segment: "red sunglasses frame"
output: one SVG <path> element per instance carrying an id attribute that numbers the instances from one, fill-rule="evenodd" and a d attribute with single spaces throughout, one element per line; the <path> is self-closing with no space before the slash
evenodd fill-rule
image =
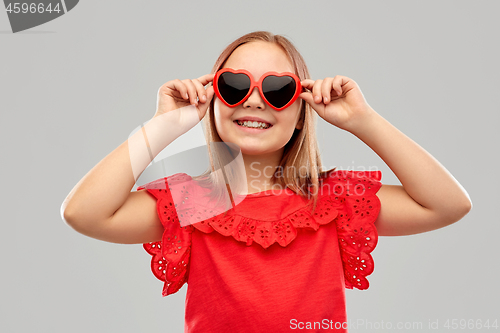
<path id="1" fill-rule="evenodd" d="M 249 71 L 242 69 L 237 70 L 229 68 L 224 68 L 216 72 L 213 81 L 213 85 L 216 96 L 226 105 L 229 107 L 235 107 L 243 103 L 250 96 L 256 86 L 263 100 L 276 111 L 280 111 L 288 107 L 295 102 L 302 91 L 302 87 L 298 76 L 292 73 L 288 72 L 284 72 L 280 73 L 271 71 L 265 73 L 260 77 L 258 81 L 255 81 L 253 77 Z M 289 102 L 282 107 L 278 108 L 272 105 L 267 99 L 264 94 L 262 90 L 262 83 L 264 79 L 269 76 L 278 76 L 276 77 L 288 76 L 293 78 L 296 84 L 296 88 L 295 93 Z M 230 72 L 236 74 L 243 74 L 247 75 L 250 79 L 250 87 L 248 92 L 242 100 L 235 104 L 231 104 L 227 103 L 221 95 L 218 88 L 218 80 L 221 74 L 226 72 Z"/>

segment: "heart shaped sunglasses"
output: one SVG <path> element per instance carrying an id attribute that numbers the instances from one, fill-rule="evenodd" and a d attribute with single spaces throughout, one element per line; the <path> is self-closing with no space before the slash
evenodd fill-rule
<path id="1" fill-rule="evenodd" d="M 279 73 L 275 72 L 268 72 L 263 74 L 258 81 L 255 81 L 249 71 L 242 69 L 235 70 L 230 68 L 224 68 L 216 72 L 213 81 L 214 90 L 217 97 L 226 105 L 230 107 L 236 107 L 245 101 L 250 95 L 255 87 L 257 87 L 262 98 L 269 106 L 278 111 L 285 109 L 295 102 L 302 90 L 300 80 L 295 74 L 288 72 Z"/>

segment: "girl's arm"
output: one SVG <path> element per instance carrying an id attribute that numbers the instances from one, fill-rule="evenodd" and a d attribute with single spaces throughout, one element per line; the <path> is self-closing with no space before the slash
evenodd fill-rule
<path id="1" fill-rule="evenodd" d="M 213 88 L 209 87 L 205 92 L 204 86 L 213 79 L 213 75 L 209 74 L 201 77 L 197 80 L 169 81 L 160 88 L 158 94 L 158 108 L 154 117 L 141 129 L 102 160 L 81 179 L 67 196 L 61 207 L 62 219 L 77 231 L 90 237 L 116 243 L 143 243 L 160 240 L 163 230 L 156 209 L 156 200 L 144 190 L 135 192 L 131 192 L 136 180 L 153 159 L 157 155 L 171 142 L 194 126 L 204 115 L 213 96 Z"/>
<path id="2" fill-rule="evenodd" d="M 316 81 L 305 80 L 303 85 L 313 91 L 301 95 L 325 120 L 356 135 L 379 155 L 399 179 L 403 186 L 383 185 L 377 194 L 382 205 L 378 218 L 375 224 L 380 235 L 391 236 L 416 234 L 437 229 L 458 221 L 470 211 L 472 204 L 466 191 L 449 172 L 430 154 L 372 109 L 366 102 L 357 84 L 352 80 L 343 76 Z"/>
<path id="3" fill-rule="evenodd" d="M 403 186 L 383 185 L 377 194 L 381 201 L 382 207 L 377 220 L 375 224 L 380 235 L 394 236 L 414 234 L 434 230 L 451 224 L 459 220 L 469 212 L 472 206 L 469 196 L 465 190 L 443 165 L 438 162 L 433 156 L 387 121 L 373 110 L 370 110 L 371 116 L 360 126 L 352 132 L 378 154 L 395 174 Z"/>

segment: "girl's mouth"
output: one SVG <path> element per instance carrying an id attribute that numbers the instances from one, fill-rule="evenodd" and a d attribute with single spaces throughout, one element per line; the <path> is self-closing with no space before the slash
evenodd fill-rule
<path id="1" fill-rule="evenodd" d="M 242 127 L 244 127 L 256 129 L 267 129 L 271 127 L 272 125 L 268 123 L 256 121 L 250 121 L 246 120 L 242 121 L 238 120 L 233 121 L 238 125 Z"/>

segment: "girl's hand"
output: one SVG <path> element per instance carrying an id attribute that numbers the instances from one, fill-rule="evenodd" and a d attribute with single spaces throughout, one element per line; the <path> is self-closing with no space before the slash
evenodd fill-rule
<path id="1" fill-rule="evenodd" d="M 157 110 L 153 118 L 157 117 L 166 113 L 186 106 L 193 105 L 197 108 L 198 114 L 200 120 L 204 117 L 214 93 L 214 89 L 211 85 L 206 89 L 203 87 L 213 80 L 214 74 L 207 74 L 196 79 L 176 80 L 169 81 L 161 86 L 158 91 Z"/>
<path id="2" fill-rule="evenodd" d="M 357 128 L 374 111 L 367 103 L 357 83 L 348 77 L 338 75 L 333 78 L 328 77 L 323 80 L 315 80 L 308 79 L 301 81 L 302 86 L 313 92 L 303 92 L 298 96 L 311 105 L 314 110 L 326 121 L 338 127 L 351 132 Z"/>

